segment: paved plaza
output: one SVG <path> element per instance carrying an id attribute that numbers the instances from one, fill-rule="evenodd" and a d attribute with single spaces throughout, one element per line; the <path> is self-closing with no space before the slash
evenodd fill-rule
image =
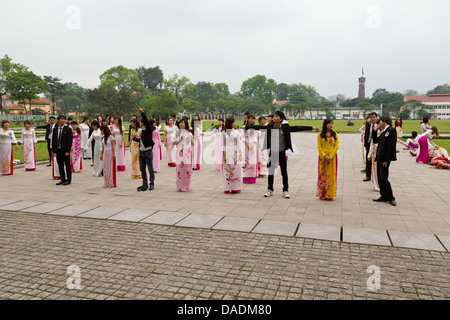
<path id="1" fill-rule="evenodd" d="M 319 200 L 315 195 L 317 176 L 317 134 L 304 132 L 291 135 L 301 154 L 289 157 L 288 166 L 291 199 L 282 198 L 280 172 L 276 175 L 274 197 L 263 198 L 267 188 L 267 178 L 258 178 L 256 185 L 244 185 L 242 193 L 230 195 L 223 194 L 221 174 L 213 171 L 211 164 L 202 164 L 201 170 L 194 172 L 192 191 L 180 193 L 175 190 L 175 168 L 166 167 L 164 151 L 161 171 L 156 174 L 155 191 L 136 192 L 141 180 L 131 179 L 129 152 L 126 172 L 118 172 L 118 187 L 113 189 L 103 188 L 103 177 L 93 177 L 90 161 L 84 160 L 82 172 L 74 174 L 71 186 L 56 186 L 49 168 L 42 164 L 34 173 L 16 168 L 14 175 L 0 178 L 0 271 L 0 298 L 13 299 L 290 299 L 447 299 L 450 295 L 449 257 L 450 243 L 450 172 L 419 163 L 398 145 L 398 161 L 391 164 L 390 179 L 398 205 L 372 202 L 380 195 L 370 189 L 370 183 L 364 181 L 360 136 L 356 134 L 341 134 L 338 156 L 338 180 L 337 197 L 331 202 Z M 82 289 L 67 289 L 67 268 L 72 265 L 80 267 Z M 380 269 L 381 288 L 372 290 L 367 284 L 371 265 Z M 204 138 L 205 153 L 211 152 L 213 143 Z"/>

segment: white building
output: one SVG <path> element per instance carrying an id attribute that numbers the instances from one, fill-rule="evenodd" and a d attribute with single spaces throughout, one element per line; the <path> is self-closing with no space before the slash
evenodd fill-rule
<path id="1" fill-rule="evenodd" d="M 405 96 L 404 101 L 408 101 L 415 100 L 422 102 L 424 104 L 432 106 L 434 110 L 431 113 L 433 119 L 439 119 L 446 120 L 450 119 L 450 94 L 429 94 L 424 96 Z"/>

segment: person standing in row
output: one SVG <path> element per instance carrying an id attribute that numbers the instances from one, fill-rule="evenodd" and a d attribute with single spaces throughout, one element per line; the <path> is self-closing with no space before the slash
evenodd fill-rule
<path id="1" fill-rule="evenodd" d="M 87 142 L 89 139 L 90 129 L 89 119 L 88 117 L 84 117 L 82 122 L 79 126 L 79 127 L 81 131 L 81 146 L 82 150 L 84 150 Z M 92 149 L 87 149 L 83 154 L 83 159 L 91 159 L 92 155 Z"/>
<path id="2" fill-rule="evenodd" d="M 58 125 L 54 128 L 52 137 L 52 148 L 53 156 L 56 156 L 57 161 L 61 180 L 57 185 L 70 185 L 72 178 L 72 173 L 70 159 L 70 154 L 72 146 L 73 139 L 73 135 L 71 127 L 65 125 L 67 119 L 61 115 L 57 117 Z"/>
<path id="3" fill-rule="evenodd" d="M 392 127 L 392 120 L 387 116 L 383 116 L 380 120 L 378 128 L 380 131 L 380 135 L 374 138 L 374 142 L 379 144 L 378 145 L 376 154 L 378 182 L 380 190 L 380 197 L 372 200 L 379 202 L 388 202 L 395 207 L 397 204 L 394 197 L 391 185 L 388 179 L 389 175 L 389 169 L 391 161 L 396 161 L 396 153 L 397 133 L 396 129 Z"/>
<path id="4" fill-rule="evenodd" d="M 243 159 L 241 143 L 241 135 L 237 129 L 236 123 L 234 118 L 227 118 L 225 122 L 225 130 L 222 131 L 222 141 L 223 163 L 222 176 L 224 191 L 225 194 L 241 193 L 242 185 L 242 161 Z"/>
<path id="5" fill-rule="evenodd" d="M 116 179 L 117 166 L 116 165 L 116 143 L 115 139 L 110 130 L 108 126 L 103 125 L 100 129 L 103 137 L 102 140 L 102 147 L 100 157 L 102 161 L 103 165 L 104 187 L 108 188 L 112 188 L 117 186 Z"/>
<path id="6" fill-rule="evenodd" d="M 131 137 L 130 148 L 131 156 L 132 170 L 131 177 L 137 179 L 141 179 L 142 177 L 140 169 L 139 155 L 139 151 L 140 133 L 141 132 L 140 125 L 137 119 L 132 119 L 130 125 L 131 130 L 130 133 Z"/>
<path id="7" fill-rule="evenodd" d="M 378 178 L 378 171 L 376 157 L 376 152 L 379 144 L 372 140 L 369 153 L 368 158 L 371 162 L 372 166 L 371 171 L 371 187 L 373 191 L 379 191 Z M 379 126 L 379 122 L 380 120 L 378 118 L 375 128 L 377 131 L 377 138 L 381 132 L 378 130 Z"/>
<path id="8" fill-rule="evenodd" d="M 289 186 L 288 181 L 287 166 L 286 151 L 290 149 L 293 153 L 292 147 L 291 132 L 308 131 L 312 130 L 319 131 L 318 128 L 311 126 L 291 126 L 287 123 L 282 123 L 287 119 L 282 111 L 276 111 L 273 118 L 273 122 L 266 126 L 248 126 L 247 129 L 267 130 L 264 145 L 264 149 L 270 150 L 268 162 L 269 160 L 268 190 L 264 196 L 269 197 L 273 195 L 274 187 L 273 189 L 275 169 L 276 169 L 278 162 L 280 166 L 283 183 L 283 198 L 290 198 L 288 191 Z"/>
<path id="9" fill-rule="evenodd" d="M 370 146 L 372 142 L 373 142 L 375 138 L 376 140 L 377 132 L 375 128 L 378 118 L 376 113 L 374 112 L 373 112 L 369 114 L 369 118 L 366 125 L 364 132 L 364 144 L 366 155 L 365 153 L 365 157 L 366 171 L 365 169 L 366 177 L 362 180 L 365 181 L 371 181 L 371 171 L 372 165 L 370 159 L 368 159 L 368 157 L 370 150 Z"/>
<path id="10" fill-rule="evenodd" d="M 31 128 L 31 123 L 28 119 L 24 123 L 24 129 L 22 129 L 21 137 L 21 141 L 24 157 L 24 166 L 25 170 L 30 171 L 36 170 L 36 157 L 35 152 L 37 140 L 34 129 Z"/>
<path id="11" fill-rule="evenodd" d="M 71 161 L 72 174 L 73 173 L 77 173 L 81 171 L 82 169 L 82 158 L 81 137 L 81 130 L 78 126 L 78 124 L 76 121 L 72 121 L 71 128 L 72 126 L 73 136 L 73 140 L 70 157 Z"/>
<path id="12" fill-rule="evenodd" d="M 268 170 L 267 166 L 268 156 L 267 150 L 264 149 L 264 144 L 266 132 L 263 130 L 259 130 L 257 133 L 257 139 L 258 143 L 257 148 L 258 146 L 257 153 L 257 176 L 260 177 L 264 177 L 268 175 Z M 264 116 L 260 116 L 258 120 L 260 126 L 265 126 L 266 124 L 266 119 Z"/>
<path id="13" fill-rule="evenodd" d="M 191 130 L 190 130 L 193 136 L 194 141 L 193 156 L 192 161 L 193 159 L 193 170 L 200 170 L 200 165 L 202 157 L 202 123 L 199 115 L 195 115 L 192 120 L 191 125 Z"/>
<path id="14" fill-rule="evenodd" d="M 91 143 L 95 143 L 93 153 L 93 159 L 94 163 L 93 170 L 93 175 L 97 177 L 101 176 L 103 167 L 102 160 L 101 161 L 100 156 L 102 145 L 102 136 L 99 122 L 94 120 L 91 125 L 93 130 L 91 136 L 87 142 L 84 151 L 85 153 L 87 149 L 91 147 Z"/>
<path id="15" fill-rule="evenodd" d="M 170 116 L 166 121 L 164 131 L 164 143 L 166 150 L 166 156 L 169 168 L 170 167 L 175 167 L 176 165 L 176 145 L 173 145 L 173 141 L 175 140 L 177 131 L 178 131 L 178 127 L 174 125 L 174 119 Z"/>
<path id="16" fill-rule="evenodd" d="M 52 166 L 52 153 L 51 149 L 52 143 L 51 144 L 53 130 L 55 126 L 56 119 L 54 116 L 50 116 L 49 118 L 49 122 L 48 124 L 43 126 L 38 126 L 34 128 L 37 129 L 46 129 L 46 133 L 45 138 L 47 142 L 47 148 L 49 156 L 49 164 L 46 166 L 48 167 Z"/>
<path id="17" fill-rule="evenodd" d="M 177 137 L 172 143 L 177 146 L 176 161 L 176 189 L 181 192 L 187 191 L 191 190 L 192 177 L 193 171 L 192 158 L 193 154 L 192 149 L 194 145 L 194 139 L 193 135 L 189 131 L 189 125 L 187 119 L 182 119 L 178 122 L 179 130 L 177 133 Z"/>
<path id="18" fill-rule="evenodd" d="M 124 136 L 125 130 L 125 129 L 122 124 L 122 119 L 119 117 L 115 117 L 114 120 L 113 127 L 112 131 L 111 131 L 115 139 L 116 151 L 117 172 L 118 171 L 125 171 L 126 167 L 126 153 L 125 149 L 126 149 Z"/>
<path id="19" fill-rule="evenodd" d="M 242 176 L 243 178 L 243 183 L 248 184 L 252 184 L 256 183 L 256 179 L 258 174 L 257 165 L 258 161 L 257 157 L 258 153 L 258 133 L 253 130 L 247 130 L 242 132 L 244 136 L 244 160 Z M 252 114 L 247 114 L 247 122 L 248 126 L 254 126 L 256 117 Z"/>
<path id="20" fill-rule="evenodd" d="M 128 141 L 131 145 L 132 137 L 131 131 L 132 129 L 131 122 L 134 120 L 138 121 L 139 124 L 138 117 L 136 115 L 132 115 L 130 121 L 130 123 L 128 135 Z"/>
<path id="21" fill-rule="evenodd" d="M 3 120 L 1 124 L 0 135 L 0 171 L 3 176 L 8 175 L 13 175 L 13 152 L 12 143 L 16 144 L 15 148 L 17 152 L 19 151 L 18 144 L 13 131 L 9 129 L 9 121 Z"/>
<path id="22" fill-rule="evenodd" d="M 143 182 L 142 186 L 138 187 L 136 191 L 154 190 L 154 179 L 155 177 L 153 167 L 153 148 L 154 144 L 153 137 L 154 124 L 154 120 L 149 120 L 142 109 L 140 107 L 138 110 L 141 114 L 141 123 L 140 146 L 140 152 L 139 157 L 140 165 L 140 169 Z M 149 173 L 150 184 L 148 184 L 147 169 Z"/>
<path id="23" fill-rule="evenodd" d="M 153 151 L 153 168 L 155 173 L 156 173 L 160 170 L 162 157 L 161 142 L 161 138 L 160 133 L 161 125 L 159 119 L 154 119 L 155 123 L 154 126 L 156 127 L 154 128 L 152 137 L 154 142 Z"/>
<path id="24" fill-rule="evenodd" d="M 318 135 L 317 140 L 319 156 L 318 163 L 318 178 L 316 196 L 323 200 L 332 201 L 336 196 L 338 161 L 337 152 L 339 148 L 339 136 L 333 129 L 333 120 L 329 118 L 324 120 L 321 133 Z"/>
<path id="25" fill-rule="evenodd" d="M 224 130 L 224 119 L 218 119 L 218 123 L 214 128 L 213 126 L 211 130 L 201 134 L 204 136 L 209 137 L 213 135 L 215 136 L 214 147 L 214 159 L 213 163 L 214 171 L 218 172 L 222 171 L 223 160 L 222 141 L 222 133 Z"/>

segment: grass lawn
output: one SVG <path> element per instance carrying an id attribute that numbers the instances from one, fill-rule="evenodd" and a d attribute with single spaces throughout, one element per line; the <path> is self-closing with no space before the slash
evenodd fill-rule
<path id="1" fill-rule="evenodd" d="M 347 120 L 334 120 L 334 130 L 338 132 L 359 132 L 359 130 L 362 126 L 364 121 L 362 120 L 352 120 L 355 126 L 347 126 Z M 405 134 L 409 134 L 413 131 L 418 131 L 416 132 L 421 133 L 420 120 L 404 120 L 403 123 L 403 131 Z M 288 120 L 289 124 L 293 125 L 314 126 L 320 129 L 322 128 L 323 120 Z M 431 121 L 430 119 L 430 124 L 438 128 L 439 133 L 450 133 L 450 120 L 437 120 Z M 217 124 L 217 122 L 213 121 L 203 121 L 203 130 L 208 130 L 212 123 Z M 237 125 L 239 126 L 243 125 L 243 121 L 237 121 Z"/>

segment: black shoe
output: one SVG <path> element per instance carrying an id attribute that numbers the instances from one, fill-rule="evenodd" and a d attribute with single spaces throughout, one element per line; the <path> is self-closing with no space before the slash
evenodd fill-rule
<path id="1" fill-rule="evenodd" d="M 388 202 L 381 197 L 377 199 L 373 199 L 373 201 L 378 202 Z"/>
<path id="2" fill-rule="evenodd" d="M 389 203 L 390 204 L 393 206 L 396 206 L 397 204 L 395 200 L 390 200 Z"/>
<path id="3" fill-rule="evenodd" d="M 154 190 L 154 185 L 152 184 L 150 184 L 149 188 L 150 192 L 152 190 Z"/>
<path id="4" fill-rule="evenodd" d="M 137 191 L 141 192 L 139 191 L 145 191 L 149 188 L 147 186 L 143 185 L 139 187 L 138 186 Z"/>
<path id="5" fill-rule="evenodd" d="M 47 163 L 47 167 L 51 167 L 52 165 L 50 162 L 48 165 Z"/>
<path id="6" fill-rule="evenodd" d="M 361 172 L 364 173 L 366 172 L 366 169 L 362 169 Z"/>
<path id="7" fill-rule="evenodd" d="M 66 182 L 63 181 L 59 181 L 61 182 L 56 183 L 56 185 L 62 185 Z"/>
<path id="8" fill-rule="evenodd" d="M 369 177 L 367 177 L 363 179 L 364 182 L 369 181 L 371 181 L 371 178 Z"/>
<path id="9" fill-rule="evenodd" d="M 70 185 L 71 183 L 72 182 L 66 181 L 62 184 L 65 185 Z"/>

